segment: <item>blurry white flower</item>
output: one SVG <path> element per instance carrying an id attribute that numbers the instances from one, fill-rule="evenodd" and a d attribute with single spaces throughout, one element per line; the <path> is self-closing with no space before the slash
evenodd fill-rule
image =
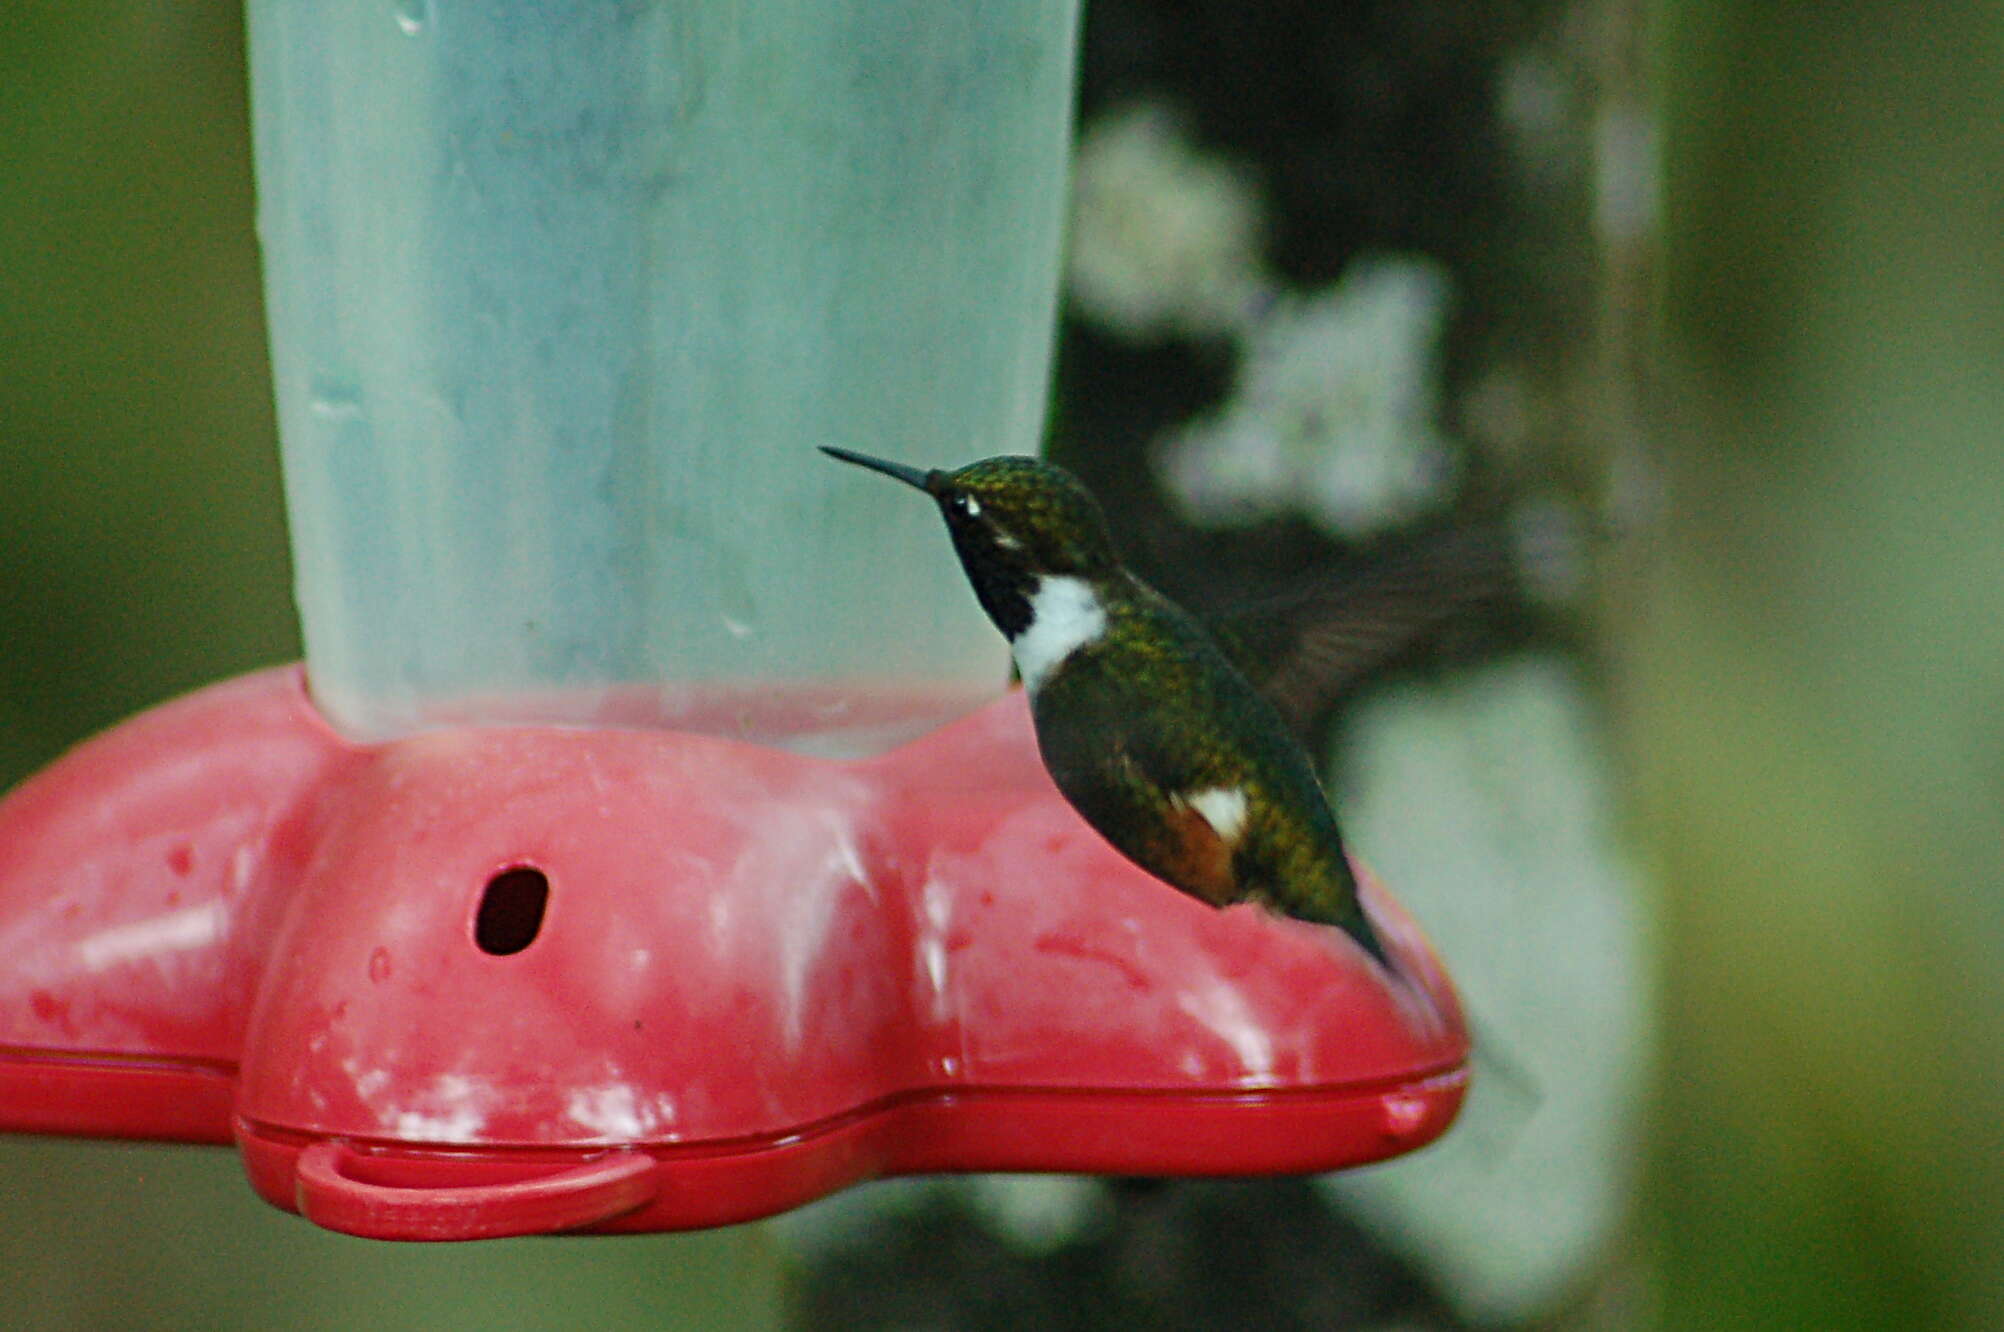
<path id="1" fill-rule="evenodd" d="M 1451 283 L 1440 266 L 1419 257 L 1377 257 L 1356 263 L 1337 286 L 1315 295 L 1278 300 L 1246 338 L 1236 384 L 1223 408 L 1164 441 L 1162 463 L 1168 485 L 1195 521 L 1214 524 L 1250 523 L 1299 510 L 1333 534 L 1350 539 L 1399 524 L 1443 500 L 1457 475 L 1455 455 L 1437 423 L 1440 382 L 1437 347 L 1450 301 Z"/>
<path id="2" fill-rule="evenodd" d="M 1581 91 L 1569 81 L 1571 65 L 1558 56 L 1532 47 L 1511 52 L 1498 65 L 1496 90 L 1498 122 L 1508 132 L 1506 141 L 1533 188 L 1552 191 L 1565 190 L 1578 175 L 1582 156 Z"/>
<path id="3" fill-rule="evenodd" d="M 1595 230 L 1604 242 L 1612 245 L 1637 244 L 1653 232 L 1659 205 L 1658 149 L 1655 121 L 1644 109 L 1617 103 L 1604 108 L 1595 124 L 1594 163 Z"/>
<path id="4" fill-rule="evenodd" d="M 1084 130 L 1075 165 L 1068 279 L 1072 297 L 1083 314 L 1127 338 L 1141 340 L 1177 335 L 1216 336 L 1241 327 L 1258 307 L 1267 288 L 1259 249 L 1264 226 L 1256 190 L 1240 170 L 1197 151 L 1181 136 L 1174 117 L 1165 107 L 1141 102 L 1104 114 Z"/>

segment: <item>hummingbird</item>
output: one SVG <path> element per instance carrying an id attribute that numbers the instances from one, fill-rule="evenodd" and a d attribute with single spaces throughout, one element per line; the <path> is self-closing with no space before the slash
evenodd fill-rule
<path id="1" fill-rule="evenodd" d="M 890 476 L 933 497 L 944 519 L 956 553 L 984 611 L 1009 642 L 1017 673 L 1028 696 L 1040 757 L 1060 793 L 1085 821 L 1126 858 L 1171 886 L 1215 907 L 1251 902 L 1300 920 L 1337 927 L 1390 974 L 1397 972 L 1383 940 L 1364 909 L 1336 819 L 1311 761 L 1277 704 L 1254 681 L 1262 677 L 1295 712 L 1311 711 L 1321 695 L 1301 682 L 1301 662 L 1338 656 L 1354 667 L 1403 637 L 1399 627 L 1318 636 L 1286 631 L 1287 607 L 1263 607 L 1217 633 L 1129 571 L 1118 557 L 1099 503 L 1071 472 L 1032 457 L 994 456 L 951 470 L 927 470 L 825 445 L 828 456 Z M 1269 657 L 1278 636 L 1293 650 Z"/>

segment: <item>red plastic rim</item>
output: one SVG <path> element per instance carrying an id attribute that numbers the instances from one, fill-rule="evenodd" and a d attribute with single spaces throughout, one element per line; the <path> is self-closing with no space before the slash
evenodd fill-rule
<path id="1" fill-rule="evenodd" d="M 647 1154 L 626 1149 L 568 1167 L 526 1166 L 519 1178 L 481 1184 L 441 1185 L 432 1181 L 423 1161 L 401 1156 L 358 1152 L 343 1140 L 317 1142 L 300 1153 L 296 1165 L 297 1211 L 320 1226 L 346 1233 L 382 1239 L 472 1239 L 556 1233 L 604 1222 L 648 1203 L 655 1190 L 655 1162 Z"/>
<path id="2" fill-rule="evenodd" d="M 252 1184 L 264 1198 L 334 1230 L 381 1239 L 457 1240 L 581 1230 L 629 1233 L 729 1225 L 768 1216 L 870 1178 L 944 1170 L 1177 1174 L 1294 1174 L 1326 1171 L 1381 1160 L 1423 1146 L 1446 1131 L 1465 1095 L 1469 1073 L 1460 1067 L 1392 1085 L 1209 1095 L 998 1089 L 907 1095 L 792 1132 L 724 1142 L 661 1143 L 589 1157 L 535 1148 L 456 1150 L 436 1146 L 331 1139 L 238 1119 L 238 1139 Z"/>

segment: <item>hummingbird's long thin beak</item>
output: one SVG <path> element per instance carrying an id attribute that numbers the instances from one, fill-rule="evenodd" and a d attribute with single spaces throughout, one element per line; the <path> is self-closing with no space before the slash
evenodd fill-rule
<path id="1" fill-rule="evenodd" d="M 931 493 L 933 473 L 910 466 L 831 446 L 819 446 L 822 452 L 838 460 L 854 464 L 887 475 L 923 491 Z"/>

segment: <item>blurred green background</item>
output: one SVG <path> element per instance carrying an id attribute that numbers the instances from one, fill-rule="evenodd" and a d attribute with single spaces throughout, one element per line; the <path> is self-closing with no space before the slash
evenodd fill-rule
<path id="1" fill-rule="evenodd" d="M 1654 1154 L 1627 1270 L 1643 1273 L 1655 1319 L 1668 1328 L 2004 1327 L 2004 968 L 2004 112 L 2004 20 L 1992 4 L 1760 5 L 1664 0 L 1649 15 L 1663 177 L 1661 320 L 1647 412 L 1660 520 L 1615 555 L 1613 590 L 1595 627 L 1635 831 L 1661 890 L 1667 1030 L 1652 1118 Z M 75 5 L 8 0 L 0 44 L 0 784 L 11 784 L 90 733 L 174 692 L 296 654 L 258 289 L 239 10 L 228 2 Z M 10 1326 L 574 1326 L 769 1326 L 788 1303 L 781 1251 L 762 1226 L 698 1236 L 404 1249 L 329 1236 L 253 1201 L 227 1151 L 0 1139 L 0 1265 Z M 1190 2 L 1106 7 L 1173 26 L 1216 7 Z"/>
<path id="2" fill-rule="evenodd" d="M 1673 500 L 1658 562 L 1607 631 L 1643 826 L 1660 859 L 1670 944 L 1656 1187 L 1667 1306 L 1680 1326 L 2004 1326 L 2004 1165 L 1998 1149 L 2004 1024 L 2004 432 L 2004 18 L 1993 5 L 1664 6 L 1658 72 L 1666 145 L 1665 339 L 1684 386 L 1659 436 Z"/>

